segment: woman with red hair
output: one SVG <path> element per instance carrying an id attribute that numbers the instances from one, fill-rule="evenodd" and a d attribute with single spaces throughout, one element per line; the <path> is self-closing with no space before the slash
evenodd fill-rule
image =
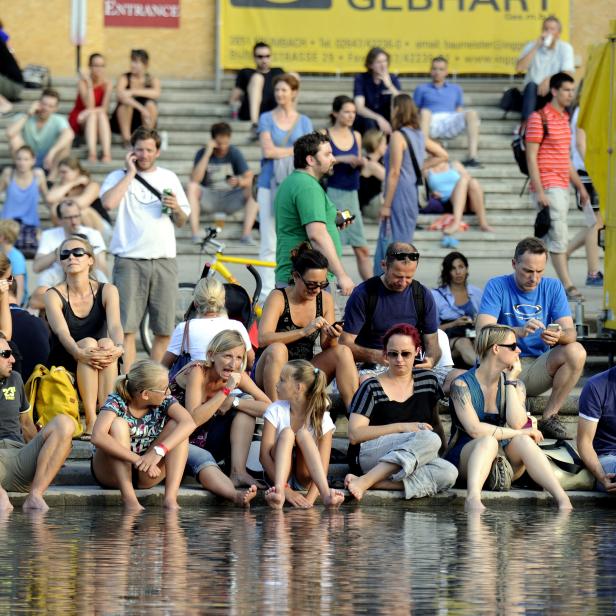
<path id="1" fill-rule="evenodd" d="M 439 450 L 444 449 L 446 442 L 437 407 L 438 401 L 443 395 L 435 375 L 432 371 L 413 368 L 415 357 L 421 349 L 420 335 L 416 328 L 407 324 L 396 324 L 383 337 L 384 364 L 388 366 L 387 371 L 362 383 L 352 400 L 348 430 L 350 446 L 348 456 L 351 470 L 358 474 L 347 474 L 344 487 L 359 501 L 368 488 L 403 490 L 407 499 L 433 495 L 454 486 L 457 476 L 457 468 L 439 457 Z"/>

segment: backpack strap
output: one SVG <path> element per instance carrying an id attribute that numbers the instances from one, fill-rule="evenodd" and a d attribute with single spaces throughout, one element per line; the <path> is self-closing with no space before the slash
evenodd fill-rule
<path id="1" fill-rule="evenodd" d="M 425 329 L 425 290 L 422 284 L 414 279 L 411 284 L 412 295 L 416 313 L 417 321 L 416 327 L 422 337 Z"/>
<path id="2" fill-rule="evenodd" d="M 134 178 L 139 182 L 154 195 L 157 199 L 162 200 L 162 193 L 141 176 L 137 173 Z"/>
<path id="3" fill-rule="evenodd" d="M 379 276 L 374 276 L 366 281 L 364 285 L 367 295 L 367 300 L 365 310 L 365 318 L 364 323 L 357 337 L 366 336 L 372 331 L 372 322 L 378 299 L 378 292 L 382 283 Z"/>

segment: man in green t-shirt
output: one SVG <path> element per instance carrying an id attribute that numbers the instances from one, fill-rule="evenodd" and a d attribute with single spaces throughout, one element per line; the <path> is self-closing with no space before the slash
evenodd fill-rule
<path id="1" fill-rule="evenodd" d="M 343 295 L 349 295 L 352 291 L 354 284 L 344 269 L 341 262 L 342 247 L 336 222 L 337 209 L 319 183 L 321 178 L 331 173 L 335 161 L 328 138 L 321 133 L 311 132 L 298 139 L 294 145 L 294 163 L 295 171 L 282 182 L 276 194 L 274 205 L 276 221 L 277 247 L 276 252 L 276 287 L 286 286 L 291 278 L 292 268 L 290 252 L 303 241 L 309 241 L 314 249 L 319 251 L 329 260 L 330 280 L 336 279 Z"/>

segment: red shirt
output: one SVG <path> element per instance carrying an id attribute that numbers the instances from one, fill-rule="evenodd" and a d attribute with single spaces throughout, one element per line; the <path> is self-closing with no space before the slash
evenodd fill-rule
<path id="1" fill-rule="evenodd" d="M 550 188 L 569 188 L 570 152 L 570 144 L 571 136 L 569 120 L 567 111 L 559 112 L 549 102 L 542 110 L 532 113 L 528 120 L 526 131 L 526 143 L 540 143 L 537 159 L 543 190 Z M 547 135 L 544 136 L 541 114 L 544 115 L 547 125 Z M 531 185 L 531 190 L 535 192 L 535 188 Z"/>

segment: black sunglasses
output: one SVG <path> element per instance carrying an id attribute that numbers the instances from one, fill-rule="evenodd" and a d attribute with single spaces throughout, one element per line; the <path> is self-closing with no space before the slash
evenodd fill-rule
<path id="1" fill-rule="evenodd" d="M 0 351 L 0 357 L 7 359 L 14 355 L 13 354 L 12 350 L 8 349 L 6 350 L 4 350 Z"/>
<path id="2" fill-rule="evenodd" d="M 515 351 L 518 347 L 517 341 L 513 343 L 509 344 L 497 344 L 497 346 L 504 347 L 505 347 L 511 350 L 511 351 Z"/>
<path id="3" fill-rule="evenodd" d="M 400 261 L 410 260 L 411 261 L 418 261 L 421 253 L 415 252 L 398 252 L 392 254 L 391 257 L 393 260 Z"/>
<path id="4" fill-rule="evenodd" d="M 414 354 L 410 351 L 387 351 L 386 355 L 390 359 L 395 359 L 399 356 L 403 357 L 401 358 L 407 359 L 413 355 Z"/>
<path id="5" fill-rule="evenodd" d="M 60 260 L 66 260 L 72 255 L 79 258 L 86 255 L 91 256 L 85 249 L 81 247 L 70 249 L 65 249 L 61 251 L 59 256 Z"/>
<path id="6" fill-rule="evenodd" d="M 308 290 L 313 291 L 317 289 L 326 289 L 329 285 L 329 281 L 320 282 L 310 281 L 306 281 L 299 273 L 298 275 Z"/>

